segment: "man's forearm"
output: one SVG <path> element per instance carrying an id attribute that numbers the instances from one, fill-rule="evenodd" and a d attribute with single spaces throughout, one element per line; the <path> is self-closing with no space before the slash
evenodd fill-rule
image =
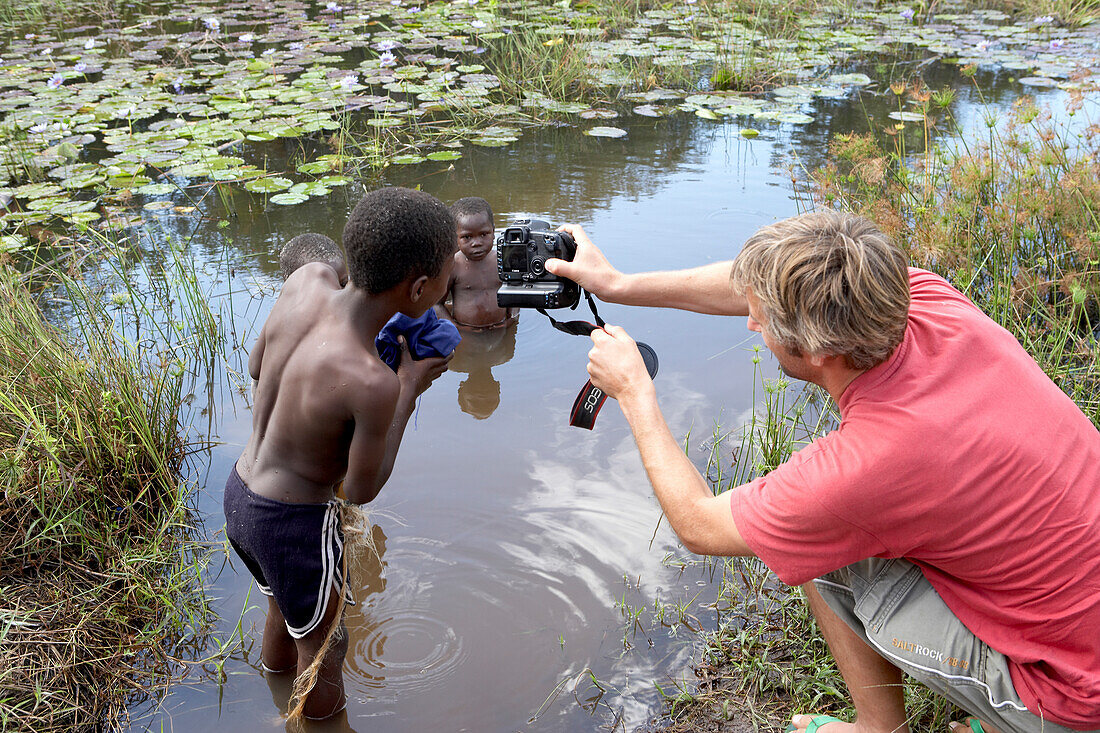
<path id="1" fill-rule="evenodd" d="M 688 549 L 699 554 L 748 554 L 727 510 L 722 511 L 719 504 L 728 505 L 728 501 L 715 497 L 704 479 L 672 435 L 661 413 L 654 393 L 647 392 L 620 399 L 620 405 L 634 435 L 646 471 L 654 491 L 671 526 Z"/>
<path id="2" fill-rule="evenodd" d="M 653 272 L 624 275 L 605 293 L 599 293 L 602 300 L 628 305 L 675 308 L 701 313 L 721 315 L 744 316 L 748 314 L 747 302 L 743 295 L 734 294 L 730 280 L 731 262 L 722 262 L 685 270 Z"/>

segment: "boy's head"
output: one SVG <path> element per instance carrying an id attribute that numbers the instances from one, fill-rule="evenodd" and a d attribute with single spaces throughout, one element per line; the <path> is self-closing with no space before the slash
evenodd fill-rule
<path id="1" fill-rule="evenodd" d="M 466 197 L 455 202 L 450 209 L 455 221 L 459 249 L 469 260 L 481 260 L 492 250 L 494 234 L 493 212 L 487 201 L 478 197 Z"/>
<path id="2" fill-rule="evenodd" d="M 319 262 L 329 265 L 336 271 L 342 285 L 348 281 L 348 272 L 344 256 L 339 244 L 327 236 L 313 233 L 306 233 L 295 237 L 285 244 L 280 254 L 280 264 L 281 274 L 284 281 L 295 271 L 308 262 Z"/>
<path id="3" fill-rule="evenodd" d="M 374 296 L 401 284 L 411 277 L 414 282 L 423 277 L 428 290 L 435 290 L 446 263 L 452 262 L 456 244 L 454 220 L 446 206 L 432 195 L 420 191 L 397 187 L 388 187 L 368 192 L 352 211 L 343 231 L 343 240 L 348 259 L 348 266 L 351 284 Z M 436 300 L 447 287 L 446 276 Z"/>

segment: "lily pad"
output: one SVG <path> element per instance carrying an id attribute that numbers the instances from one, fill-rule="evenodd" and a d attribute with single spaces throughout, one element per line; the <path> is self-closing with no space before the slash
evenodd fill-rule
<path id="1" fill-rule="evenodd" d="M 627 131 L 617 127 L 601 126 L 597 126 L 584 131 L 584 134 L 595 137 L 620 138 L 627 136 Z"/>
<path id="2" fill-rule="evenodd" d="M 917 122 L 925 120 L 925 115 L 919 112 L 905 111 L 896 111 L 891 113 L 887 116 L 892 119 L 904 122 Z"/>
<path id="3" fill-rule="evenodd" d="M 289 191 L 271 196 L 269 200 L 271 203 L 279 205 L 296 205 L 308 200 L 309 196 L 306 194 L 298 192 L 289 192 Z"/>
<path id="4" fill-rule="evenodd" d="M 270 177 L 268 178 L 260 178 L 248 181 L 244 184 L 244 188 L 248 191 L 255 193 L 273 193 L 283 191 L 291 187 L 293 183 L 290 179 L 279 177 Z"/>

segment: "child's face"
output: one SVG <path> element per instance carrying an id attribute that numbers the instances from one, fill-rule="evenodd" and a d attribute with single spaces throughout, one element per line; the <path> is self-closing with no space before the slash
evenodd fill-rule
<path id="1" fill-rule="evenodd" d="M 482 259 L 492 250 L 494 230 L 493 223 L 488 215 L 484 212 L 475 214 L 462 215 L 457 218 L 456 225 L 459 249 L 468 259 L 477 261 Z"/>

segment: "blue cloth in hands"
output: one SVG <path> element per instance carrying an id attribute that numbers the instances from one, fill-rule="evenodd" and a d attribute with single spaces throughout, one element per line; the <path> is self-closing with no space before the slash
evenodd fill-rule
<path id="1" fill-rule="evenodd" d="M 401 359 L 398 335 L 404 335 L 411 354 L 416 359 L 448 356 L 462 339 L 456 326 L 450 320 L 440 319 L 433 308 L 429 308 L 421 317 L 414 319 L 400 313 L 393 316 L 381 330 L 375 340 L 375 345 L 381 359 L 396 372 Z"/>

